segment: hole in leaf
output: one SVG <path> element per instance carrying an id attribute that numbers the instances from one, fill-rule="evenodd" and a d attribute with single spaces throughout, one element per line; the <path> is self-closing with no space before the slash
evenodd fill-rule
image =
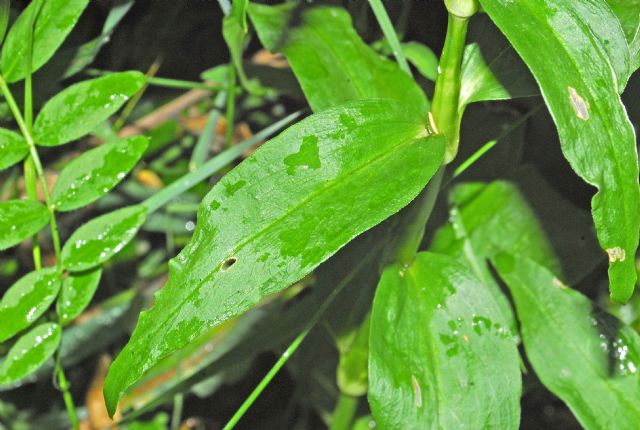
<path id="1" fill-rule="evenodd" d="M 237 262 L 237 258 L 235 256 L 229 258 L 222 263 L 221 270 L 223 272 L 227 270 L 231 267 Z"/>

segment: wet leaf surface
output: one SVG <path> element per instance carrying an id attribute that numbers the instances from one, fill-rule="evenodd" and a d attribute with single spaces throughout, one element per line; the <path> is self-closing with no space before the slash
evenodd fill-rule
<path id="1" fill-rule="evenodd" d="M 70 273 L 63 281 L 56 309 L 62 324 L 70 321 L 76 318 L 89 304 L 99 284 L 102 272 L 102 268 L 97 268 L 87 272 Z"/>
<path id="2" fill-rule="evenodd" d="M 0 170 L 10 167 L 25 158 L 29 152 L 29 149 L 27 144 L 23 137 L 17 133 L 0 127 Z"/>
<path id="3" fill-rule="evenodd" d="M 0 386 L 16 383 L 30 374 L 34 372 L 54 354 L 60 342 L 61 336 L 61 331 L 60 326 L 54 323 L 45 323 L 37 326 L 22 336 L 12 347 L 9 352 L 0 365 Z"/>
<path id="4" fill-rule="evenodd" d="M 52 191 L 52 202 L 57 211 L 67 211 L 79 208 L 93 202 L 107 193 L 124 178 L 129 171 L 135 166 L 147 148 L 148 142 L 147 137 L 139 136 L 103 144 L 96 148 L 84 153 L 69 163 L 62 171 L 58 177 Z"/>
<path id="5" fill-rule="evenodd" d="M 0 202 L 0 250 L 14 246 L 41 230 L 49 222 L 49 212 L 46 207 L 37 201 L 27 200 L 8 200 L 10 201 Z"/>
<path id="6" fill-rule="evenodd" d="M 6 291 L 0 302 L 0 337 L 0 342 L 7 340 L 36 321 L 49 307 L 56 297 L 60 288 L 61 280 L 56 268 L 47 268 L 29 273 L 21 278 Z"/>
<path id="7" fill-rule="evenodd" d="M 113 364 L 105 385 L 106 399 L 111 412 L 120 395 L 163 357 L 187 344 L 203 332 L 257 304 L 263 297 L 281 290 L 304 276 L 356 236 L 394 213 L 415 197 L 441 164 L 444 150 L 444 139 L 440 136 L 430 136 L 422 119 L 408 106 L 392 101 L 351 102 L 312 116 L 291 127 L 267 143 L 219 182 L 202 201 L 192 242 L 170 264 L 169 282 L 157 296 L 156 305 L 142 315 L 130 342 Z"/>
<path id="8" fill-rule="evenodd" d="M 56 146 L 72 141 L 92 132 L 99 124 L 106 120 L 114 113 L 134 94 L 144 85 L 144 76 L 139 72 L 121 72 L 94 79 L 81 82 L 70 86 L 57 94 L 45 104 L 36 119 L 33 129 L 34 138 L 36 143 L 43 146 Z"/>
<path id="9" fill-rule="evenodd" d="M 68 270 L 73 272 L 89 270 L 108 260 L 130 242 L 146 219 L 147 210 L 142 206 L 129 206 L 100 216 L 86 223 L 76 230 L 67 241 L 62 250 L 62 256 L 64 267 Z"/>
<path id="10" fill-rule="evenodd" d="M 520 421 L 520 405 L 521 383 L 517 345 L 516 340 L 491 293 L 469 269 L 451 257 L 432 253 L 420 253 L 410 267 L 393 265 L 385 269 L 376 292 L 371 319 L 369 374 L 369 399 L 372 413 L 379 427 L 391 429 L 477 429 L 481 422 L 483 428 L 517 429 Z"/>
<path id="11" fill-rule="evenodd" d="M 640 407 L 637 400 L 640 396 L 640 338 L 635 331 L 599 308 L 580 293 L 566 286 L 548 270 L 531 260 L 500 253 L 492 260 L 500 275 L 508 286 L 514 299 L 527 357 L 536 373 L 546 387 L 565 402 L 585 428 L 591 430 L 607 428 L 632 429 L 640 422 Z"/>
<path id="12" fill-rule="evenodd" d="M 24 79 L 26 72 L 27 43 L 32 15 L 39 6 L 38 4 L 42 3 L 34 28 L 31 72 L 35 72 L 49 60 L 60 46 L 74 27 L 80 16 L 88 4 L 90 0 L 47 0 L 45 1 L 33 1 L 23 12 L 13 24 L 4 43 L 2 51 L 0 67 L 4 79 L 9 83 Z"/>
<path id="13" fill-rule="evenodd" d="M 564 154 L 577 174 L 600 191 L 592 198 L 592 212 L 600 244 L 610 257 L 609 274 L 611 296 L 614 301 L 626 302 L 632 294 L 637 276 L 633 257 L 636 253 L 640 228 L 640 189 L 638 185 L 638 162 L 635 133 L 618 94 L 622 90 L 629 67 L 629 52 L 625 36 L 617 18 L 605 2 L 598 0 L 578 2 L 519 0 L 480 0 L 483 8 L 509 40 L 531 70 L 538 83 L 558 130 Z"/>

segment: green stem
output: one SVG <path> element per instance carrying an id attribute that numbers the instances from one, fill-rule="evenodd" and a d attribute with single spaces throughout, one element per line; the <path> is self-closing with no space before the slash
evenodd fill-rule
<path id="1" fill-rule="evenodd" d="M 341 393 L 339 398 L 331 421 L 330 430 L 348 430 L 351 428 L 351 424 L 354 418 L 358 403 L 358 398 Z"/>
<path id="2" fill-rule="evenodd" d="M 397 62 L 402 70 L 410 76 L 412 76 L 411 70 L 403 52 L 401 45 L 394 27 L 387 13 L 381 0 L 369 0 L 370 5 L 387 41 L 390 45 Z"/>
<path id="3" fill-rule="evenodd" d="M 55 371 L 58 381 L 59 388 L 62 392 L 64 401 L 69 417 L 73 430 L 80 430 L 80 425 L 79 420 L 76 413 L 74 404 L 73 399 L 69 390 L 69 384 L 67 380 L 61 365 L 60 366 L 59 359 L 57 359 L 55 368 L 54 373 Z"/>
<path id="4" fill-rule="evenodd" d="M 467 29 L 469 18 L 461 18 L 449 12 L 448 17 L 448 24 L 445 42 L 439 65 L 439 73 L 437 77 L 432 108 L 432 113 L 436 124 L 440 132 L 448 138 L 445 160 L 446 165 L 454 159 L 458 149 L 459 129 L 458 108 L 461 84 L 461 67 Z"/>
<path id="5" fill-rule="evenodd" d="M 436 83 L 432 108 L 433 120 L 439 131 L 448 138 L 444 164 L 451 162 L 457 153 L 460 121 L 458 116 L 459 112 L 458 108 L 461 84 L 461 67 L 467 28 L 469 19 L 477 10 L 477 0 L 447 0 L 446 4 L 450 11 L 454 9 L 459 15 L 449 12 L 447 32 L 439 67 L 439 72 Z M 397 241 L 398 245 L 392 248 L 394 253 L 390 258 L 405 265 L 410 265 L 413 261 L 423 238 L 426 225 L 431 213 L 441 186 L 444 173 L 443 165 L 430 181 L 427 186 L 407 210 L 406 215 L 407 220 L 405 225 L 401 226 Z"/>
<path id="6" fill-rule="evenodd" d="M 24 119 L 6 82 L 2 76 L 0 76 L 0 89 L 17 123 L 20 130 L 28 145 L 31 158 L 34 164 L 35 170 L 37 175 L 40 180 L 46 205 L 50 213 L 50 224 L 52 237 L 58 270 L 62 271 L 62 262 L 60 257 L 61 251 L 59 236 L 55 216 L 55 211 L 52 205 L 42 165 L 36 149 L 35 143 L 32 135 L 26 124 Z"/>
<path id="7" fill-rule="evenodd" d="M 175 394 L 174 398 L 171 423 L 171 430 L 179 430 L 181 423 L 181 419 L 183 408 L 184 398 L 183 394 Z"/>
<path id="8" fill-rule="evenodd" d="M 33 120 L 32 81 L 32 61 L 33 41 L 34 25 L 42 5 L 42 1 L 37 6 L 30 19 L 28 39 L 27 41 L 26 70 L 24 90 L 24 109 L 25 127 L 31 135 Z M 38 200 L 37 191 L 37 176 L 35 172 L 35 167 L 32 156 L 28 156 L 24 163 L 23 169 L 26 189 L 28 198 L 32 200 Z M 37 232 L 32 239 L 32 250 L 35 268 L 38 270 L 42 267 L 41 251 Z"/>
<path id="9" fill-rule="evenodd" d="M 29 199 L 37 201 L 37 176 L 35 171 L 35 167 L 32 157 L 28 156 L 23 165 L 23 171 L 27 195 Z M 38 270 L 42 268 L 41 251 L 38 237 L 38 233 L 35 233 L 32 239 L 32 250 L 35 269 Z"/>
<path id="10" fill-rule="evenodd" d="M 214 91 L 219 90 L 224 90 L 225 86 L 211 84 L 200 82 L 182 80 L 169 78 L 145 76 L 145 83 L 149 85 L 167 88 L 188 89 L 195 89 L 210 90 Z M 117 72 L 105 70 L 93 69 L 88 69 L 83 72 L 90 76 L 106 76 Z"/>
<path id="11" fill-rule="evenodd" d="M 431 179 L 425 188 L 412 204 L 406 216 L 409 220 L 407 225 L 403 228 L 399 235 L 398 241 L 399 245 L 396 251 L 395 261 L 407 266 L 412 263 L 423 239 L 427 222 L 431 214 L 438 195 L 444 174 L 445 169 L 443 165 Z"/>
<path id="12" fill-rule="evenodd" d="M 31 159 L 37 176 L 40 180 L 45 201 L 46 206 L 50 214 L 50 225 L 52 238 L 56 260 L 57 269 L 61 274 L 63 269 L 62 263 L 60 242 L 54 208 L 49 194 L 43 169 L 35 144 L 31 131 L 24 119 L 4 78 L 0 74 L 0 89 L 17 123 L 20 130 L 28 145 Z M 58 348 L 54 374 L 58 380 L 58 384 L 62 392 L 65 404 L 72 426 L 74 430 L 79 430 L 79 423 L 71 395 L 69 391 L 69 385 L 61 365 L 59 357 L 60 350 Z"/>
<path id="13" fill-rule="evenodd" d="M 233 145 L 233 141 L 235 113 L 236 84 L 236 76 L 235 67 L 232 62 L 229 65 L 229 71 L 228 82 L 229 90 L 227 100 L 226 120 L 227 120 L 226 138 L 226 142 L 227 148 L 231 148 Z"/>

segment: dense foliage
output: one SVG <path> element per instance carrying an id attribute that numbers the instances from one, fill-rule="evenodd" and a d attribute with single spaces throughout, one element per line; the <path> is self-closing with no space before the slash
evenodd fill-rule
<path id="1" fill-rule="evenodd" d="M 640 3 L 636 0 L 445 0 L 441 2 L 259 2 L 219 0 L 221 18 L 212 24 L 228 50 L 228 62 L 203 71 L 199 81 L 159 77 L 160 57 L 144 72 L 89 68 L 130 11 L 139 18 L 134 0 L 116 0 L 98 5 L 85 0 L 0 1 L 0 122 L 0 428 L 219 428 L 266 428 L 395 429 L 638 428 L 640 421 L 640 296 L 636 293 L 640 212 L 636 132 L 640 103 L 632 100 L 640 85 Z M 423 20 L 427 13 L 441 35 L 432 39 L 415 30 Z M 85 18 L 100 9 L 101 31 Z"/>

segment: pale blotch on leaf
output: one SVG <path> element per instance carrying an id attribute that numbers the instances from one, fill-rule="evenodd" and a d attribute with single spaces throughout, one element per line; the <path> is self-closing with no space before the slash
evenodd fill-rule
<path id="1" fill-rule="evenodd" d="M 588 102 L 583 99 L 577 92 L 573 87 L 568 87 L 569 97 L 572 106 L 575 113 L 578 118 L 585 121 L 589 119 L 589 106 Z"/>
<path id="2" fill-rule="evenodd" d="M 625 250 L 618 246 L 617 247 L 606 249 L 607 255 L 608 253 L 609 262 L 611 263 L 624 261 L 626 256 Z"/>
<path id="3" fill-rule="evenodd" d="M 411 381 L 414 392 L 415 399 L 415 403 L 418 408 L 422 407 L 423 402 L 422 401 L 422 394 L 420 385 L 418 381 L 414 375 L 411 375 Z"/>
<path id="4" fill-rule="evenodd" d="M 557 288 L 567 288 L 567 286 L 559 279 L 555 277 L 554 277 L 552 281 L 553 286 Z"/>

